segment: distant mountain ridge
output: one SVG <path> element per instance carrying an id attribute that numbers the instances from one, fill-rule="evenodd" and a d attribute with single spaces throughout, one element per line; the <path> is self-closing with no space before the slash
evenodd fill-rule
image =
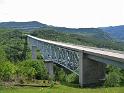
<path id="1" fill-rule="evenodd" d="M 72 28 L 60 27 L 50 26 L 46 24 L 41 23 L 36 21 L 31 21 L 29 22 L 1 22 L 0 24 L 0 28 L 5 28 L 20 29 L 28 30 L 39 29 L 45 29 L 47 28 L 52 29 L 59 32 L 71 33 L 76 34 L 87 36 L 94 37 L 98 39 L 105 39 L 109 40 L 107 39 L 111 40 L 112 38 L 116 39 L 120 41 L 124 41 L 124 25 L 120 26 L 108 27 L 92 28 Z"/>
<path id="2" fill-rule="evenodd" d="M 34 29 L 38 28 L 47 27 L 47 25 L 45 24 L 40 23 L 40 22 L 35 21 L 32 21 L 28 22 L 1 22 L 0 24 L 0 28 L 7 28 L 20 29 Z"/>
<path id="3" fill-rule="evenodd" d="M 120 41 L 124 41 L 124 25 L 119 25 L 121 26 L 117 26 L 103 27 L 99 29 L 101 29 L 105 32 L 109 33 L 110 36 Z"/>
<path id="4" fill-rule="evenodd" d="M 110 34 L 106 34 L 108 33 L 102 31 L 101 29 L 97 28 L 77 28 L 79 29 L 75 28 L 71 28 L 59 27 L 53 27 L 54 30 L 57 31 L 61 32 L 70 33 L 81 35 L 86 36 L 94 37 L 98 39 L 108 39 L 106 40 L 110 39 L 108 40 L 113 39 L 108 35 Z"/>

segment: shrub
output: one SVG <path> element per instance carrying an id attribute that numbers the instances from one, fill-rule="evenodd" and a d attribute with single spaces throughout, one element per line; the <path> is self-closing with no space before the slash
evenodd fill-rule
<path id="1" fill-rule="evenodd" d="M 113 87 L 120 86 L 121 78 L 122 80 L 122 75 L 120 71 L 122 70 L 118 68 L 113 66 L 108 66 L 108 72 L 106 76 L 106 79 L 104 85 L 107 87 Z"/>
<path id="2" fill-rule="evenodd" d="M 22 78 L 24 77 L 26 79 L 33 79 L 36 73 L 36 70 L 32 67 L 26 67 L 20 66 L 22 67 L 19 67 L 17 71 L 18 75 Z"/>
<path id="3" fill-rule="evenodd" d="M 66 82 L 71 83 L 77 83 L 78 79 L 78 76 L 74 73 L 70 73 L 72 74 L 68 74 L 66 77 Z"/>
<path id="4" fill-rule="evenodd" d="M 65 73 L 63 69 L 61 68 L 59 72 L 58 70 L 58 77 L 60 81 L 65 81 Z"/>
<path id="5" fill-rule="evenodd" d="M 29 79 L 34 79 L 32 78 L 39 79 L 47 79 L 48 77 L 47 72 L 45 68 L 44 64 L 42 60 L 27 60 L 25 61 L 24 61 L 18 64 L 19 70 L 18 68 L 18 73 L 22 73 L 20 75 L 23 77 L 24 76 L 28 78 Z"/>
<path id="6" fill-rule="evenodd" d="M 70 83 L 79 83 L 78 76 L 74 73 L 71 72 L 65 68 L 61 68 L 61 66 L 55 65 L 54 66 L 55 76 L 55 80 L 58 80 L 62 82 L 63 83 L 67 82 Z"/>
<path id="7" fill-rule="evenodd" d="M 58 67 L 60 66 L 54 65 L 54 70 L 55 76 L 55 80 L 64 81 L 65 81 L 65 75 L 66 75 L 64 70 L 63 69 L 63 68 Z"/>
<path id="8" fill-rule="evenodd" d="M 9 79 L 13 79 L 12 78 L 16 72 L 16 67 L 13 63 L 6 61 L 8 62 L 1 62 L 0 65 L 0 79 L 6 81 L 11 80 Z"/>

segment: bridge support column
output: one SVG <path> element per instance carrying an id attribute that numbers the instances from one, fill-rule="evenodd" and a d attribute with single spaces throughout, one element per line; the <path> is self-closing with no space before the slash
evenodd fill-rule
<path id="1" fill-rule="evenodd" d="M 83 86 L 83 52 L 79 52 L 79 83 L 82 88 Z"/>
<path id="2" fill-rule="evenodd" d="M 53 62 L 51 61 L 46 61 L 45 64 L 50 78 L 53 79 L 54 75 L 53 68 Z"/>
<path id="3" fill-rule="evenodd" d="M 94 85 L 99 84 L 100 84 L 101 80 L 103 80 L 105 77 L 105 66 L 107 66 L 103 63 L 97 62 L 93 60 L 88 59 L 88 58 L 87 54 L 83 53 L 80 53 L 80 64 L 79 79 L 79 83 L 81 87 L 86 86 Z"/>
<path id="4" fill-rule="evenodd" d="M 36 46 L 34 44 L 32 47 L 32 59 L 36 59 L 37 55 L 36 57 Z"/>

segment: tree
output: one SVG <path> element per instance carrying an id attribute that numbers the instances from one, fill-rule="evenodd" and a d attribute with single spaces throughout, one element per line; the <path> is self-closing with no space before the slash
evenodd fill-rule
<path id="1" fill-rule="evenodd" d="M 27 44 L 26 37 L 22 34 L 23 33 L 17 30 L 13 30 L 15 31 L 8 32 L 4 35 L 6 35 L 6 40 L 3 42 L 6 42 L 4 48 L 6 55 L 7 58 L 11 61 L 15 62 L 22 61 L 26 59 L 26 53 L 28 49 L 27 48 Z"/>
<path id="2" fill-rule="evenodd" d="M 107 70 L 106 79 L 104 85 L 108 87 L 108 86 L 111 87 L 120 86 L 121 81 L 122 77 L 121 69 L 111 65 L 110 64 L 107 68 L 108 72 Z"/>
<path id="3" fill-rule="evenodd" d="M 8 61 L 3 61 L 5 62 L 0 62 L 0 79 L 6 81 L 7 81 L 11 80 L 14 75 L 15 75 L 16 71 L 16 66 L 12 63 Z"/>
<path id="4" fill-rule="evenodd" d="M 33 79 L 33 78 L 41 80 L 44 79 L 48 79 L 47 71 L 42 60 L 25 60 L 25 61 L 18 63 L 18 73 L 21 74 L 19 75 L 23 77 L 23 74 L 25 78 L 26 77 L 29 79 Z"/>

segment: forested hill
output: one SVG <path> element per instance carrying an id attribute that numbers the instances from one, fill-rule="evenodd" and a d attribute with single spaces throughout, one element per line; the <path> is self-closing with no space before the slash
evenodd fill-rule
<path id="1" fill-rule="evenodd" d="M 44 27 L 48 27 L 47 26 L 46 24 L 39 23 L 41 22 L 33 21 L 29 21 L 31 22 L 1 22 L 0 24 L 0 28 L 4 28 L 13 29 L 35 29 Z"/>
<path id="2" fill-rule="evenodd" d="M 108 40 L 108 39 L 110 40 L 113 38 L 111 37 L 110 37 L 108 33 L 102 31 L 102 29 L 96 28 L 81 28 L 75 29 L 77 28 L 72 28 L 58 27 L 51 27 L 52 29 L 56 31 L 68 33 L 81 35 L 89 37 L 93 37 L 94 38 Z"/>
<path id="3" fill-rule="evenodd" d="M 108 40 L 114 39 L 120 41 L 124 41 L 124 25 L 118 26 L 103 27 L 97 28 L 72 28 L 60 27 L 52 26 L 45 24 L 35 21 L 31 21 L 29 22 L 1 22 L 0 24 L 0 28 L 16 29 L 21 29 L 22 31 L 22 29 L 27 31 L 31 31 L 35 29 L 51 29 L 59 32 L 70 33 L 81 35 L 90 37 L 94 37 L 94 38 L 107 40 L 110 39 Z"/>
<path id="4" fill-rule="evenodd" d="M 124 25 L 119 25 L 121 26 L 117 26 L 103 27 L 99 29 L 101 29 L 105 32 L 109 33 L 110 35 L 111 36 L 116 39 L 120 41 L 124 41 Z"/>
<path id="5" fill-rule="evenodd" d="M 109 40 L 107 39 L 111 40 L 112 39 L 109 35 L 108 33 L 102 31 L 102 29 L 96 28 L 77 28 L 79 29 L 73 28 L 60 27 L 50 26 L 36 21 L 33 21 L 29 22 L 4 22 L 0 23 L 0 28 L 16 29 L 20 29 L 23 30 L 21 29 L 28 31 L 26 30 L 31 31 L 35 29 L 49 29 L 57 31 L 57 32 L 61 32 L 68 33 L 81 35 L 89 37 L 93 37 L 98 39 Z"/>

